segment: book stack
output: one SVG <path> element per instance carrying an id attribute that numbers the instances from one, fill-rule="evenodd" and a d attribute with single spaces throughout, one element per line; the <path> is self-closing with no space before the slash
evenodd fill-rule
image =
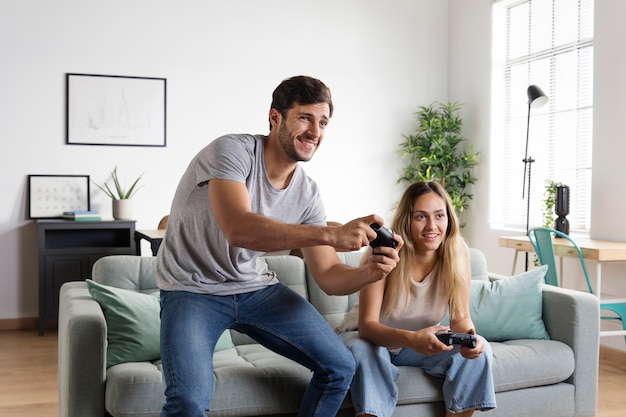
<path id="1" fill-rule="evenodd" d="M 101 217 L 98 211 L 86 210 L 84 211 L 67 211 L 63 212 L 63 218 L 68 220 L 79 221 L 100 221 Z"/>

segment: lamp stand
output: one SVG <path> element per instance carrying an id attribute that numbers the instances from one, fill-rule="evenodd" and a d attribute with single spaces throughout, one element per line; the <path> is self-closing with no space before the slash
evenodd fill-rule
<path id="1" fill-rule="evenodd" d="M 529 225 L 530 203 L 530 191 L 532 163 L 536 161 L 532 157 L 528 157 L 523 160 L 525 164 L 525 179 L 527 175 L 528 181 L 528 187 L 525 187 L 526 191 L 526 197 L 525 195 L 527 205 L 526 206 L 526 235 L 530 229 Z M 525 251 L 525 271 L 528 271 L 528 267 L 529 253 Z"/>
<path id="2" fill-rule="evenodd" d="M 528 106 L 527 129 L 526 141 L 524 164 L 524 179 L 523 186 L 522 199 L 526 198 L 526 235 L 528 235 L 529 229 L 530 205 L 531 174 L 532 167 L 532 163 L 536 161 L 532 157 L 528 156 L 529 130 L 530 118 L 531 102 Z M 525 251 L 525 271 L 528 271 L 528 267 L 529 253 Z"/>
<path id="3" fill-rule="evenodd" d="M 549 99 L 537 85 L 530 85 L 527 90 L 528 102 L 527 130 L 526 135 L 525 159 L 523 159 L 524 165 L 524 182 L 522 194 L 522 199 L 526 198 L 526 234 L 527 236 L 529 231 L 530 205 L 531 173 L 532 163 L 536 161 L 528 155 L 530 117 L 531 107 L 542 107 Z M 528 263 L 529 253 L 525 252 L 525 271 L 528 271 Z M 528 183 L 526 189 L 526 178 L 528 178 Z"/>

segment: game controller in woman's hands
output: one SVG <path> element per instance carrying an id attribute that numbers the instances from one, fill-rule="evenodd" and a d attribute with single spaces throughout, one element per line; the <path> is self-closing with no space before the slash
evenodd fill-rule
<path id="1" fill-rule="evenodd" d="M 476 338 L 473 334 L 455 333 L 450 329 L 435 332 L 436 337 L 443 343 L 447 345 L 457 345 L 468 346 L 474 348 L 476 347 Z"/>

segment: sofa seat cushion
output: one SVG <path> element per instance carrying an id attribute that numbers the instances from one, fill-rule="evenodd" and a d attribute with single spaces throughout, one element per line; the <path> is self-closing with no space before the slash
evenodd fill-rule
<path id="1" fill-rule="evenodd" d="M 510 391 L 525 388 L 549 385 L 565 381 L 572 375 L 575 369 L 574 353 L 570 347 L 562 342 L 551 340 L 521 339 L 502 342 L 491 342 L 494 357 L 493 366 L 494 383 L 496 392 Z"/>
<path id="2" fill-rule="evenodd" d="M 574 355 L 570 347 L 561 342 L 548 340 L 521 339 L 507 342 L 490 342 L 494 355 L 493 367 L 494 381 L 496 392 L 501 392 L 555 384 L 565 381 L 571 376 L 574 370 Z M 441 390 L 442 380 L 428 375 L 418 368 L 404 366 L 400 368 L 398 404 L 410 404 L 443 400 Z"/>
<path id="3" fill-rule="evenodd" d="M 302 397 L 312 376 L 311 371 L 295 362 L 281 356 L 258 344 L 250 344 L 240 346 L 220 352 L 214 356 L 214 364 L 216 383 L 211 410 L 222 415 L 272 415 L 297 412 Z M 237 410 L 237 414 L 231 414 L 230 410 Z"/>
<path id="4" fill-rule="evenodd" d="M 219 415 L 245 416 L 250 415 L 269 415 L 297 412 L 301 398 L 312 376 L 312 372 L 300 365 L 273 352 L 258 344 L 248 344 L 216 352 L 214 356 L 215 380 L 215 390 L 210 410 Z M 107 378 L 105 400 L 105 408 L 112 416 L 119 417 L 135 416 L 139 414 L 158 416 L 165 399 L 163 394 L 165 389 L 160 361 L 148 362 L 124 363 L 107 369 Z"/>
<path id="5" fill-rule="evenodd" d="M 159 416 L 165 400 L 164 392 L 165 388 L 160 360 L 152 362 L 129 362 L 111 366 L 106 372 L 105 403 L 105 410 L 114 417 L 134 417 L 138 415 L 151 416 Z"/>
<path id="6" fill-rule="evenodd" d="M 239 416 L 252 415 L 269 415 L 297 412 L 299 403 L 311 377 L 311 372 L 304 367 L 273 352 L 258 344 L 248 344 L 216 352 L 214 359 L 215 371 L 215 391 L 210 414 Z M 550 340 L 521 339 L 512 341 L 491 343 L 494 357 L 493 369 L 496 392 L 500 392 L 556 384 L 567 380 L 574 372 L 574 357 L 571 348 L 561 342 Z M 150 362 L 127 363 L 114 366 L 108 369 L 105 402 L 106 410 L 115 417 L 126 417 L 140 414 L 158 416 L 164 400 L 164 385 L 160 361 Z M 421 369 L 412 367 L 400 367 L 399 390 L 399 404 L 412 404 L 442 400 L 440 379 L 428 376 Z M 345 401 L 344 407 L 349 407 L 349 401 Z"/>

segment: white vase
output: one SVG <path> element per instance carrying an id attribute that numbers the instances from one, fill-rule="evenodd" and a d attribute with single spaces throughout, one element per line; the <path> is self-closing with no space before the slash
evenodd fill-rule
<path id="1" fill-rule="evenodd" d="M 112 200 L 112 208 L 113 218 L 117 220 L 132 220 L 132 200 L 128 199 L 124 199 L 120 200 L 114 199 L 116 200 Z"/>

